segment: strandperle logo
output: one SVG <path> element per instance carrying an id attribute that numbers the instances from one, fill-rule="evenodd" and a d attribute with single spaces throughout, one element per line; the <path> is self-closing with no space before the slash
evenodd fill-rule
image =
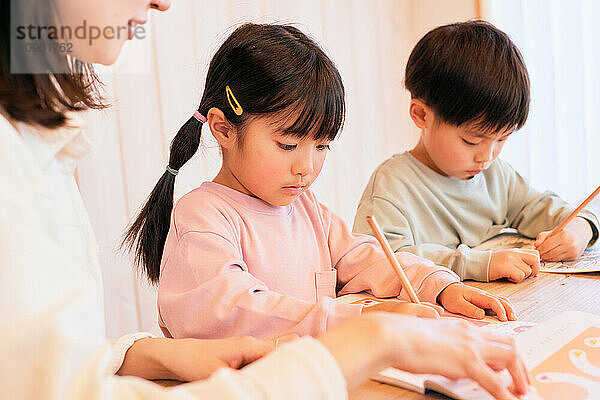
<path id="1" fill-rule="evenodd" d="M 102 28 L 94 25 L 88 25 L 87 20 L 83 20 L 82 24 L 75 27 L 67 26 L 42 26 L 30 25 L 26 26 L 22 25 L 16 27 L 16 40 L 41 40 L 64 41 L 67 43 L 74 38 L 87 41 L 91 47 L 94 41 L 103 38 L 111 40 L 114 39 L 120 40 L 130 38 L 130 31 L 134 39 L 145 39 L 146 35 L 145 27 L 140 25 L 133 27 L 128 25 L 115 27 L 107 26 Z"/>

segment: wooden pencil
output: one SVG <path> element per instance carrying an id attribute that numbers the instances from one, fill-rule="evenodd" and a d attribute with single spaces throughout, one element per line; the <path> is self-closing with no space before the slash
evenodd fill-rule
<path id="1" fill-rule="evenodd" d="M 366 219 L 375 236 L 379 242 L 391 265 L 401 282 L 403 289 L 407 291 L 407 292 L 412 303 L 420 304 L 418 297 L 400 264 L 386 239 L 383 234 L 374 216 L 367 216 Z"/>
<path id="2" fill-rule="evenodd" d="M 593 192 L 564 220 L 552 230 L 545 240 L 554 235 L 563 229 L 572 219 L 576 217 L 583 208 L 593 200 L 598 193 L 600 193 L 600 186 Z"/>

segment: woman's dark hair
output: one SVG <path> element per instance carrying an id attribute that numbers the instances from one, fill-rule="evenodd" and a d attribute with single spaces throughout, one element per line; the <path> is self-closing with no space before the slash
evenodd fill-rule
<path id="1" fill-rule="evenodd" d="M 204 116 L 212 107 L 220 109 L 239 134 L 243 133 L 244 124 L 251 118 L 265 116 L 274 117 L 277 122 L 294 121 L 278 130 L 302 139 L 310 134 L 316 140 L 333 140 L 343 125 L 345 112 L 344 89 L 340 75 L 334 64 L 316 43 L 292 25 L 245 24 L 234 31 L 218 50 L 210 63 L 203 94 L 198 110 Z M 175 176 L 166 170 L 151 193 L 140 213 L 125 233 L 123 244 L 130 251 L 134 250 L 135 262 L 145 273 L 151 282 L 158 283 L 162 254 L 169 228 L 173 202 Z M 202 124 L 195 117 L 190 117 L 181 128 L 171 143 L 169 165 L 171 169 L 178 170 L 195 154 L 199 146 Z M 230 88 L 243 110 L 242 115 L 237 115 L 228 101 L 226 87 Z"/>
<path id="2" fill-rule="evenodd" d="M 405 85 L 412 97 L 420 99 L 432 108 L 436 115 L 444 122 L 457 126 L 467 123 L 472 123 L 484 132 L 493 134 L 504 129 L 521 128 L 525 123 L 528 115 L 530 96 L 529 79 L 525 63 L 519 50 L 506 34 L 489 23 L 482 21 L 469 21 L 441 26 L 427 33 L 417 44 L 410 55 L 405 71 Z"/>
<path id="3" fill-rule="evenodd" d="M 30 25 L 39 26 L 53 25 L 49 18 L 53 14 L 52 1 L 26 0 L 9 0 L 3 3 L 0 19 L 0 107 L 5 110 L 9 117 L 17 121 L 52 129 L 65 125 L 68 119 L 66 113 L 72 111 L 80 111 L 90 108 L 105 108 L 98 90 L 100 83 L 91 65 L 83 63 L 60 52 L 47 50 L 51 44 L 47 42 L 38 42 L 46 44 L 45 51 L 27 51 L 23 43 L 15 43 L 11 28 Z M 27 73 L 30 71 L 47 71 L 47 73 Z M 11 61 L 16 68 L 11 72 Z"/>

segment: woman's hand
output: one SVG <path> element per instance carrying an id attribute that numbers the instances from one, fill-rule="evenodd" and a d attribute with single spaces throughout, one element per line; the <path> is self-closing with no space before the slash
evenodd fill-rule
<path id="1" fill-rule="evenodd" d="M 512 305 L 508 299 L 500 296 L 496 296 L 482 290 L 465 285 L 461 283 L 453 283 L 444 289 L 438 296 L 437 301 L 449 312 L 461 314 L 474 319 L 482 319 L 485 315 L 485 310 L 490 309 L 494 311 L 500 321 L 515 320 L 517 319 Z"/>
<path id="2" fill-rule="evenodd" d="M 128 350 L 123 363 L 117 374 L 122 375 L 132 375 L 148 379 L 170 379 L 182 381 L 192 381 L 205 379 L 221 367 L 239 368 L 260 358 L 275 348 L 274 342 L 261 340 L 250 337 L 242 337 L 214 340 L 184 339 L 150 338 L 137 340 Z"/>
<path id="3" fill-rule="evenodd" d="M 372 312 L 346 321 L 318 338 L 329 350 L 337 361 L 346 379 L 349 388 L 356 387 L 375 373 L 387 367 L 392 366 L 413 373 L 426 373 L 442 375 L 452 379 L 467 378 L 474 380 L 497 399 L 515 399 L 515 395 L 526 393 L 530 378 L 522 360 L 518 354 L 513 340 L 506 336 L 483 332 L 464 321 L 452 319 L 424 319 L 388 313 L 376 313 Z M 503 382 L 499 371 L 508 369 L 513 382 L 509 390 Z"/>

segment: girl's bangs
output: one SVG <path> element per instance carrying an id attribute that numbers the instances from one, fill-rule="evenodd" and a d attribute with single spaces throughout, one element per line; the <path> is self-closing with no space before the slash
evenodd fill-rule
<path id="1" fill-rule="evenodd" d="M 310 81 L 303 85 L 296 86 L 280 99 L 281 111 L 277 113 L 273 121 L 278 127 L 278 131 L 302 139 L 309 136 L 318 141 L 333 141 L 343 126 L 345 115 L 345 109 L 344 90 L 340 76 L 333 71 L 320 72 L 317 67 Z"/>

